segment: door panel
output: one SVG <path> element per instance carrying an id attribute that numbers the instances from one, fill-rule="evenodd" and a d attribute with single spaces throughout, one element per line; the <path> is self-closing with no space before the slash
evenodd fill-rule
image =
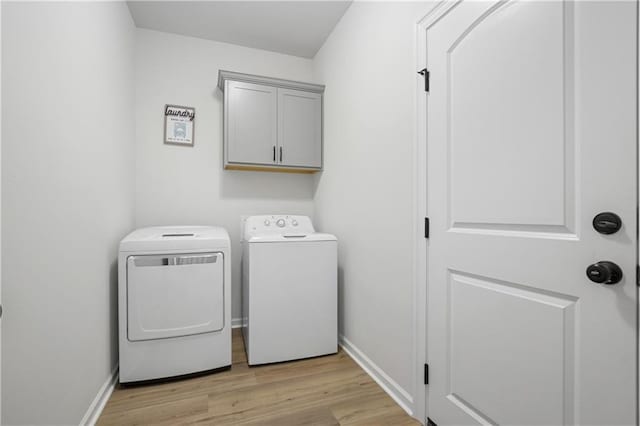
<path id="1" fill-rule="evenodd" d="M 222 253 L 194 253 L 190 254 L 171 255 L 167 254 L 128 256 L 127 261 L 127 317 L 128 331 L 127 336 L 130 341 L 146 340 L 184 336 L 221 330 L 224 326 L 224 266 Z"/>
<path id="2" fill-rule="evenodd" d="M 322 166 L 322 94 L 286 89 L 278 89 L 278 109 L 279 121 L 278 134 L 279 146 L 282 150 L 282 154 L 279 158 L 281 165 L 290 166 L 318 168 Z"/>
<path id="3" fill-rule="evenodd" d="M 572 154 L 571 134 L 566 132 L 565 125 L 571 126 L 571 111 L 565 111 L 565 76 L 564 51 L 573 47 L 563 45 L 564 18 L 562 5 L 553 3 L 525 2 L 519 4 L 510 3 L 476 16 L 477 12 L 464 17 L 464 29 L 447 50 L 449 80 L 448 111 L 451 182 L 451 221 L 455 227 L 548 230 L 567 229 L 565 210 L 573 207 L 572 190 L 562 183 L 566 175 L 572 181 L 572 155 L 565 159 L 565 152 Z M 506 61 L 495 60 L 501 57 L 510 58 Z"/>
<path id="4" fill-rule="evenodd" d="M 239 82 L 229 81 L 225 93 L 227 105 L 226 111 L 228 128 L 227 143 L 227 162 L 238 163 L 275 165 L 275 152 L 277 141 L 277 92 L 275 87 Z"/>
<path id="5" fill-rule="evenodd" d="M 488 413 L 500 413 L 500 424 L 518 424 L 525 418 L 530 424 L 547 425 L 563 424 L 564 404 L 569 401 L 575 389 L 569 373 L 575 366 L 573 351 L 573 336 L 575 332 L 575 319 L 576 297 L 542 292 L 537 289 L 484 277 L 448 271 L 450 332 L 451 339 L 448 393 L 450 402 L 486 421 L 495 423 Z M 489 385 L 496 377 L 500 378 L 498 391 L 492 391 Z M 522 372 L 530 370 L 534 373 L 526 381 L 522 379 Z M 508 324 L 504 324 L 506 318 L 510 318 Z"/>
<path id="6" fill-rule="evenodd" d="M 427 63 L 432 81 L 427 97 L 428 207 L 432 227 L 428 251 L 427 329 L 430 376 L 427 407 L 430 418 L 440 426 L 450 424 L 635 424 L 636 420 L 636 231 L 636 2 L 503 1 L 499 2 L 461 1 L 442 6 L 427 28 Z M 619 265 L 626 276 L 616 285 L 594 284 L 585 273 L 588 264 L 607 259 Z M 590 224 L 595 214 L 609 210 L 621 215 L 624 225 L 617 234 L 599 235 Z"/>

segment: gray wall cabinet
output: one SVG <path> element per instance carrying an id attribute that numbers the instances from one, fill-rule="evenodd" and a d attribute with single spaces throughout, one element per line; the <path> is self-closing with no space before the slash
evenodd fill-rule
<path id="1" fill-rule="evenodd" d="M 231 169 L 279 171 L 313 173 L 323 168 L 322 101 L 324 86 L 220 70 L 217 84 L 224 94 L 224 169 Z"/>

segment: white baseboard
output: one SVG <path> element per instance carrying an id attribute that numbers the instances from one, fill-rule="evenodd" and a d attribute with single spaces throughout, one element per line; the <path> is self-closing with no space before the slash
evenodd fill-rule
<path id="1" fill-rule="evenodd" d="M 83 425 L 91 426 L 95 425 L 103 410 L 113 391 L 118 380 L 119 366 L 117 363 L 111 374 L 100 388 L 98 392 L 81 421 L 80 425 L 85 426 Z"/>
<path id="2" fill-rule="evenodd" d="M 232 323 L 232 328 L 241 328 L 242 326 L 242 318 L 232 318 L 231 325 Z"/>
<path id="3" fill-rule="evenodd" d="M 339 344 L 344 350 L 371 378 L 402 408 L 413 418 L 413 409 L 414 401 L 410 394 L 397 383 L 350 341 L 342 335 L 339 338 Z"/>

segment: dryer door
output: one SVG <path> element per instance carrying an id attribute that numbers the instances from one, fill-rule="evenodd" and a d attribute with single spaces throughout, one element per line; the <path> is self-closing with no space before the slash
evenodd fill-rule
<path id="1" fill-rule="evenodd" d="M 129 256 L 127 260 L 127 306 L 128 340 L 133 341 L 167 338 L 217 331 L 224 327 L 224 277 L 223 254 L 218 252 L 203 253 L 149 255 Z"/>

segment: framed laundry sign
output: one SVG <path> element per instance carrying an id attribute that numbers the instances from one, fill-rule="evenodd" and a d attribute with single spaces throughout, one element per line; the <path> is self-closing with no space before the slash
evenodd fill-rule
<path id="1" fill-rule="evenodd" d="M 175 105 L 165 105 L 164 114 L 164 143 L 178 145 L 193 146 L 194 140 L 195 108 Z"/>

